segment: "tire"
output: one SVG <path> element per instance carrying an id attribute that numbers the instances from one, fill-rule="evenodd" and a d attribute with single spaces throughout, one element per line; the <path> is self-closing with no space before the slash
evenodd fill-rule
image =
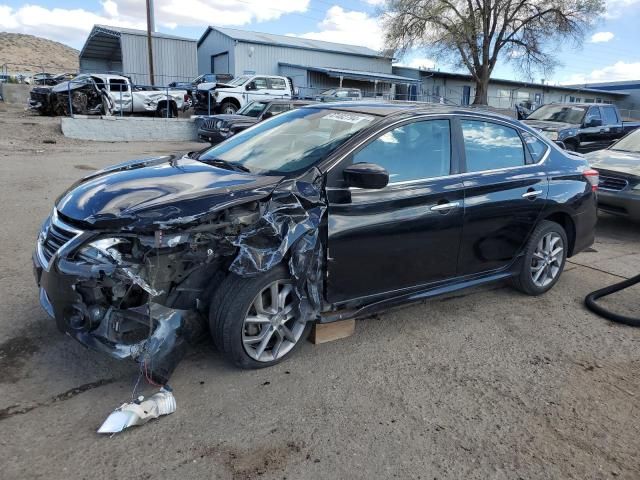
<path id="1" fill-rule="evenodd" d="M 230 273 L 218 289 L 212 300 L 209 313 L 209 325 L 214 344 L 226 360 L 243 369 L 254 369 L 272 366 L 290 357 L 293 353 L 307 337 L 313 322 L 300 323 L 295 317 L 296 301 L 291 278 L 286 266 L 280 265 L 253 278 L 244 278 Z M 282 301 L 283 307 L 276 315 L 261 314 L 255 306 L 260 293 L 260 305 L 267 304 L 266 311 L 275 306 L 271 303 L 273 284 L 278 293 L 277 298 L 287 299 Z M 276 326 L 264 318 L 281 318 L 292 340 L 287 339 L 280 326 Z M 263 322 L 254 323 L 249 319 Z M 263 342 L 264 346 L 260 352 Z"/>
<path id="2" fill-rule="evenodd" d="M 512 283 L 515 288 L 528 295 L 535 296 L 543 294 L 550 290 L 558 281 L 563 271 L 567 259 L 568 242 L 566 233 L 562 226 L 554 222 L 544 220 L 533 231 L 526 246 L 524 256 L 521 261 L 520 272 L 512 278 Z M 562 251 L 554 255 L 548 255 L 544 253 L 545 249 L 552 253 L 561 247 Z M 546 245 L 551 247 L 542 249 Z M 549 243 L 543 243 L 550 239 Z"/>
<path id="3" fill-rule="evenodd" d="M 221 104 L 220 111 L 220 113 L 225 114 L 234 114 L 238 111 L 238 107 L 232 102 L 228 101 L 226 101 Z"/>

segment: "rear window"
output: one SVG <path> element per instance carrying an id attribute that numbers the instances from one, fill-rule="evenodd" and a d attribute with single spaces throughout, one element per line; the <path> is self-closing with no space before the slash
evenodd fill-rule
<path id="1" fill-rule="evenodd" d="M 490 122 L 475 120 L 462 120 L 461 125 L 463 133 L 467 170 L 469 172 L 476 172 L 521 166 L 525 165 L 525 153 L 522 141 L 517 131 L 512 128 Z"/>
<path id="2" fill-rule="evenodd" d="M 603 121 L 604 125 L 613 125 L 618 123 L 619 121 L 616 110 L 614 107 L 601 107 L 603 114 Z"/>

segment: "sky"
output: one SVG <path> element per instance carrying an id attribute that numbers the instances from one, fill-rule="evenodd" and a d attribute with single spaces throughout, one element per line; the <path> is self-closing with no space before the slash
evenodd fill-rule
<path id="1" fill-rule="evenodd" d="M 198 39 L 208 25 L 225 26 L 278 34 L 292 35 L 365 46 L 378 50 L 382 48 L 382 31 L 377 18 L 377 10 L 384 0 L 155 0 L 156 29 L 161 32 Z M 607 0 L 607 14 L 599 20 L 595 29 L 587 34 L 581 49 L 575 49 L 570 44 L 557 49 L 558 67 L 543 80 L 552 84 L 579 84 L 596 82 L 640 79 L 640 50 L 637 44 L 640 40 L 640 0 Z M 33 0 L 29 2 L 14 0 L 0 0 L 0 31 L 27 33 L 58 41 L 80 50 L 93 24 L 99 24 L 146 29 L 145 0 Z M 443 71 L 457 71 L 452 66 L 433 57 L 429 51 L 411 51 L 403 58 L 397 58 L 396 63 L 416 67 L 434 68 Z M 493 78 L 542 81 L 542 75 L 529 79 L 503 59 L 494 70 Z"/>

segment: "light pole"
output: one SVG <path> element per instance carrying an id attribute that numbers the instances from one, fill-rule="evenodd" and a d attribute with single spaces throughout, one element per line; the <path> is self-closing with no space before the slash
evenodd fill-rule
<path id="1" fill-rule="evenodd" d="M 153 7 L 153 0 L 146 0 L 147 27 L 148 52 L 149 62 L 149 67 L 150 83 L 152 86 L 155 84 L 154 77 L 153 56 L 152 41 L 152 32 L 155 31 L 155 25 Z"/>

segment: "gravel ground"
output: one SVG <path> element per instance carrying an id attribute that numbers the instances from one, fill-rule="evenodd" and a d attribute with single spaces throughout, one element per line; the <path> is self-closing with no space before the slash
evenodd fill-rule
<path id="1" fill-rule="evenodd" d="M 544 297 L 530 299 L 499 283 L 395 310 L 357 323 L 355 336 L 320 346 L 304 344 L 294 358 L 275 367 L 258 371 L 240 371 L 226 365 L 208 342 L 193 350 L 178 368 L 172 380 L 178 406 L 176 413 L 110 438 L 94 433 L 112 409 L 130 398 L 136 375 L 136 367 L 94 353 L 59 333 L 38 305 L 30 258 L 38 227 L 62 189 L 90 170 L 130 158 L 175 151 L 187 151 L 200 145 L 183 143 L 93 143 L 64 139 L 57 120 L 37 117 L 0 103 L 0 204 L 2 259 L 0 269 L 0 445 L 3 479 L 78 478 L 352 479 L 393 478 L 452 479 L 640 479 L 637 440 L 640 436 L 640 330 L 612 324 L 589 313 L 581 304 L 586 293 L 640 272 L 640 227 L 612 217 L 601 217 L 595 248 L 572 259 L 558 285 Z M 612 304 L 622 311 L 640 313 L 640 288 L 616 296 Z"/>

